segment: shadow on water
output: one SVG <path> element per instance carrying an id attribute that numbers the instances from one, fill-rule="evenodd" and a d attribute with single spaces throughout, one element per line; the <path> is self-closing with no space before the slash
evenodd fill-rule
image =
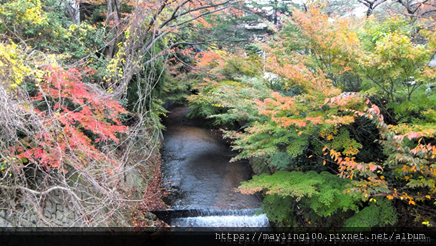
<path id="1" fill-rule="evenodd" d="M 225 142 L 212 135 L 210 129 L 201 128 L 201 121 L 187 118 L 186 116 L 191 110 L 186 107 L 176 107 L 170 112 L 165 120 L 166 130 L 164 134 L 164 144 L 162 151 L 164 163 L 162 168 L 165 186 L 169 192 L 168 202 L 175 210 L 190 210 L 215 211 L 222 210 L 223 214 L 228 214 L 230 210 L 234 212 L 229 216 L 233 216 L 241 210 L 241 216 L 255 216 L 254 213 L 248 215 L 244 213 L 249 209 L 260 208 L 261 200 L 258 196 L 242 194 L 234 191 L 242 182 L 251 178 L 252 172 L 246 160 L 229 163 L 231 157 L 236 155 Z M 220 221 L 216 217 L 212 221 Z M 239 224 L 234 221 L 234 225 Z"/>

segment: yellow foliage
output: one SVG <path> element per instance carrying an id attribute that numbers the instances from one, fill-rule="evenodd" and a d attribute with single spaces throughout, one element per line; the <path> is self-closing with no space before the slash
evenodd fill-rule
<path id="1" fill-rule="evenodd" d="M 41 68 L 45 67 L 45 65 L 51 64 L 52 67 L 57 67 L 56 62 L 58 58 L 63 56 L 48 55 L 44 55 L 42 60 L 40 56 L 30 56 L 23 51 L 21 47 L 12 42 L 9 44 L 0 43 L 0 84 L 9 90 L 15 91 L 20 84 L 27 78 L 32 78 L 36 86 L 37 86 L 47 72 Z"/>
<path id="2" fill-rule="evenodd" d="M 16 89 L 23 81 L 26 74 L 31 72 L 32 70 L 24 64 L 21 58 L 21 52 L 14 43 L 10 44 L 4 44 L 0 43 L 0 74 L 2 83 L 8 87 L 12 89 Z"/>
<path id="3" fill-rule="evenodd" d="M 0 12 L 4 15 L 8 15 L 14 18 L 16 24 L 23 24 L 27 22 L 31 24 L 41 24 L 46 21 L 46 17 L 43 15 L 41 7 L 41 0 L 19 0 L 17 1 L 10 1 L 1 5 L 0 6 Z"/>

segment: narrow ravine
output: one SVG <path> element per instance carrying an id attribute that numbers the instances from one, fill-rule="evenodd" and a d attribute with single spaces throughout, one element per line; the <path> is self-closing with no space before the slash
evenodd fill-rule
<path id="1" fill-rule="evenodd" d="M 253 211 L 261 206 L 261 199 L 254 195 L 246 195 L 235 191 L 241 182 L 251 178 L 252 173 L 247 161 L 229 162 L 232 156 L 236 155 L 225 142 L 212 134 L 210 129 L 202 128 L 199 121 L 187 118 L 190 109 L 186 107 L 177 107 L 172 109 L 165 120 L 166 130 L 164 134 L 164 144 L 162 151 L 164 162 L 162 167 L 164 184 L 169 192 L 168 201 L 174 210 L 184 210 L 203 211 L 201 215 L 195 214 L 195 218 L 188 215 L 181 219 L 173 220 L 172 226 L 251 226 L 259 227 L 268 225 L 268 221 L 264 215 L 257 216 Z"/>

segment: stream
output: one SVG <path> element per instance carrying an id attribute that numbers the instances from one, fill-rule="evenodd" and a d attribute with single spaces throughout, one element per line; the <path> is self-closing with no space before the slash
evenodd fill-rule
<path id="1" fill-rule="evenodd" d="M 229 160 L 238 153 L 231 150 L 226 142 L 213 134 L 213 130 L 203 128 L 199 120 L 190 119 L 186 116 L 190 111 L 189 107 L 180 106 L 172 109 L 164 121 L 166 128 L 164 135 L 164 145 L 161 151 L 164 160 L 162 168 L 164 185 L 169 192 L 168 201 L 173 210 L 170 225 L 174 227 L 264 227 L 269 226 L 268 220 L 264 214 L 256 215 L 254 211 L 261 206 L 261 197 L 254 195 L 246 195 L 234 191 L 242 182 L 251 178 L 252 172 L 246 160 L 230 163 Z"/>

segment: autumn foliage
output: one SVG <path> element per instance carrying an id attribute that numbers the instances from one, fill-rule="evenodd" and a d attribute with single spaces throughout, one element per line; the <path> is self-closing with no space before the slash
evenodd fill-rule
<path id="1" fill-rule="evenodd" d="M 216 124 L 225 127 L 224 134 L 240 154 L 232 159 L 252 159 L 266 173 L 240 185 L 239 191 L 248 194 L 262 191 L 264 195 L 263 209 L 272 221 L 284 226 L 295 226 L 302 223 L 291 219 L 299 206 L 307 225 L 338 226 L 435 225 L 436 193 L 436 125 L 435 66 L 428 66 L 436 51 L 436 34 L 433 21 L 434 1 L 396 1 L 406 15 L 385 14 L 382 19 L 372 14 L 385 2 L 358 1 L 368 7 L 367 18 L 361 19 L 325 10 L 319 7 L 329 5 L 318 0 L 304 6 L 304 11 L 282 5 L 268 4 L 273 10 L 272 23 L 258 35 L 237 33 L 254 20 L 260 20 L 258 7 L 233 0 L 151 1 L 90 0 L 74 1 L 5 0 L 0 7 L 0 193 L 1 212 L 20 211 L 30 218 L 36 217 L 44 225 L 53 226 L 44 214 L 47 202 L 54 193 L 63 195 L 65 210 L 72 211 L 82 226 L 104 226 L 149 225 L 140 219 L 151 208 L 162 208 L 159 172 L 159 136 L 163 127 L 159 121 L 166 111 L 162 105 L 168 100 L 182 102 L 185 97 L 192 109 L 191 115 L 212 118 Z M 143 178 L 143 186 L 125 188 L 135 174 Z M 136 217 L 126 222 L 125 213 Z M 122 209 L 136 210 L 129 213 Z"/>
<path id="2" fill-rule="evenodd" d="M 277 214 L 291 204 L 300 204 L 308 217 L 307 223 L 329 221 L 338 225 L 359 226 L 392 225 L 403 222 L 397 221 L 397 213 L 406 216 L 405 221 L 411 220 L 428 225 L 435 217 L 427 211 L 435 211 L 434 202 L 436 198 L 434 158 L 436 148 L 433 110 L 436 104 L 432 89 L 436 70 L 427 65 L 435 50 L 434 44 L 435 30 L 424 29 L 418 34 L 408 27 L 404 18 L 396 16 L 380 21 L 375 19 L 357 20 L 350 18 L 333 18 L 322 14 L 318 8 L 302 12 L 295 9 L 292 18 L 286 19 L 283 28 L 267 43 L 258 45 L 267 53 L 263 64 L 266 72 L 275 74 L 277 78 L 273 79 L 269 76 L 263 78 L 265 89 L 270 88 L 267 95 L 257 92 L 250 104 L 242 106 L 238 100 L 230 101 L 225 98 L 238 98 L 247 103 L 240 91 L 247 87 L 257 90 L 256 79 L 238 76 L 232 78 L 245 86 L 233 91 L 227 90 L 228 95 L 221 92 L 228 86 L 229 81 L 219 81 L 211 69 L 213 84 L 205 79 L 199 94 L 191 97 L 191 105 L 195 111 L 198 104 L 216 106 L 211 116 L 217 123 L 228 122 L 232 119 L 239 121 L 241 128 L 225 132 L 225 136 L 233 140 L 233 148 L 241 152 L 234 160 L 245 158 L 261 158 L 272 174 L 260 176 L 242 184 L 239 189 L 243 193 L 254 193 L 263 189 L 266 195 L 263 209 L 277 222 L 287 226 L 290 222 Z M 334 206 L 309 192 L 320 195 L 317 181 L 326 178 L 320 174 L 326 171 L 350 182 L 342 186 L 341 191 L 349 197 L 342 211 L 333 209 L 327 214 L 311 205 Z M 291 180 L 308 171 L 317 171 L 299 185 Z M 393 206 L 399 203 L 419 212 L 419 216 L 408 214 Z M 362 221 L 365 215 L 376 214 L 385 220 Z M 218 57 L 212 61 L 224 68 L 228 62 L 226 58 Z M 236 116 L 235 112 L 250 112 L 256 115 L 251 118 Z M 211 64 L 210 54 L 199 65 Z M 336 216 L 346 216 L 346 222 L 335 221 Z M 335 180 L 338 184 L 326 192 L 335 192 L 340 182 Z M 350 210 L 359 211 L 354 205 L 361 206 L 360 214 Z M 348 215 L 341 214 L 349 209 Z M 221 95 L 221 100 L 217 100 L 217 95 Z M 221 109 L 217 105 L 225 105 Z"/>
<path id="3" fill-rule="evenodd" d="M 118 144 L 120 135 L 127 132 L 127 127 L 122 124 L 119 119 L 122 113 L 127 113 L 117 102 L 99 95 L 80 81 L 81 76 L 78 70 L 74 69 L 65 70 L 49 66 L 45 70 L 44 79 L 37 85 L 39 89 L 36 96 L 31 98 L 32 106 L 28 106 L 28 114 L 35 114 L 40 122 L 44 122 L 36 135 L 23 138 L 16 148 L 16 156 L 25 163 L 36 163 L 47 171 L 54 170 L 67 172 L 67 166 L 80 169 L 95 161 L 105 163 L 105 169 L 112 174 L 120 170 L 120 162 L 114 157 L 110 158 L 101 149 L 99 143 L 112 142 Z"/>

